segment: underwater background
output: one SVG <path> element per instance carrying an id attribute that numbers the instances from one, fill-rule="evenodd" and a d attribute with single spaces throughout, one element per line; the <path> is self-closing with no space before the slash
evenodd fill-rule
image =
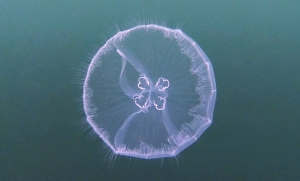
<path id="1" fill-rule="evenodd" d="M 208 180 L 300 180 L 300 22 L 300 1 L 292 0 L 228 0 L 224 1 L 212 0 L 95 0 L 88 1 L 46 0 L 35 1 L 30 0 L 0 0 L 0 180 L 34 181 L 51 180 Z M 154 160 L 145 160 L 120 156 L 109 161 L 109 155 L 101 139 L 94 135 L 91 129 L 86 129 L 81 99 L 84 67 L 89 63 L 91 57 L 119 27 L 123 27 L 133 19 L 154 19 L 153 17 L 164 21 L 168 27 L 181 29 L 199 44 L 212 63 L 215 75 L 217 88 L 217 97 L 212 125 L 205 131 L 198 141 L 180 153 L 177 158 L 169 158 Z"/>

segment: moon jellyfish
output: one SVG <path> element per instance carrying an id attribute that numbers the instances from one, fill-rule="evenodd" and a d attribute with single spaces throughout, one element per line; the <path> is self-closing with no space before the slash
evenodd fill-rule
<path id="1" fill-rule="evenodd" d="M 205 130 L 211 125 L 216 96 L 216 87 L 212 64 L 198 44 L 179 29 L 171 29 L 163 26 L 151 24 L 137 26 L 127 30 L 118 32 L 103 45 L 94 56 L 89 64 L 83 88 L 83 97 L 84 109 L 88 122 L 94 131 L 115 154 L 149 159 L 175 156 L 196 141 Z"/>

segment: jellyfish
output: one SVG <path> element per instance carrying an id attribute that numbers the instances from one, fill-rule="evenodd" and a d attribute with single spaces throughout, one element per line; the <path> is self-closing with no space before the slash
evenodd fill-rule
<path id="1" fill-rule="evenodd" d="M 196 42 L 179 29 L 171 29 L 164 26 L 153 24 L 144 24 L 119 32 L 106 41 L 93 57 L 88 67 L 83 87 L 83 104 L 87 121 L 97 135 L 101 138 L 114 154 L 149 159 L 168 157 L 174 157 L 197 140 L 201 135 L 212 123 L 216 94 L 216 86 L 212 64 L 206 55 Z"/>

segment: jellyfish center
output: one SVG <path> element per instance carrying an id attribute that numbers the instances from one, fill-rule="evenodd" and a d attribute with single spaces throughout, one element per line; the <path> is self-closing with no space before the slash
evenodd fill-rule
<path id="1" fill-rule="evenodd" d="M 167 90 L 169 86 L 169 82 L 167 79 L 160 77 L 157 81 L 155 85 L 151 85 L 149 80 L 146 76 L 142 75 L 138 80 L 138 82 L 137 87 L 142 91 L 138 94 L 134 95 L 133 99 L 136 105 L 140 108 L 145 112 L 147 112 L 148 108 L 154 106 L 156 110 L 163 110 L 165 109 L 166 101 L 168 94 Z"/>

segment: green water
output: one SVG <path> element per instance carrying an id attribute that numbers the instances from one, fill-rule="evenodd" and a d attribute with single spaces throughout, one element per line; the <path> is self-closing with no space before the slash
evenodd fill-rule
<path id="1" fill-rule="evenodd" d="M 150 0 L 133 0 L 123 1 L 119 0 L 65 1 L 1 0 L 0 5 L 0 180 L 34 181 L 51 180 L 209 180 L 300 180 L 300 93 L 300 22 L 300 1 L 260 0 L 221 1 L 217 0 Z M 81 67 L 89 62 L 89 58 L 114 32 L 116 25 L 124 25 L 127 19 L 138 18 L 140 14 L 145 17 L 155 15 L 162 16 L 168 26 L 172 28 L 178 27 L 197 42 L 209 57 L 213 65 L 217 84 L 217 98 L 213 123 L 196 142 L 181 153 L 178 158 L 178 163 L 175 159 L 153 160 L 144 160 L 122 157 L 117 158 L 112 167 L 107 162 L 107 151 L 103 147 L 103 142 L 92 134 L 91 130 L 86 131 L 80 123 L 84 118 L 81 100 Z"/>

